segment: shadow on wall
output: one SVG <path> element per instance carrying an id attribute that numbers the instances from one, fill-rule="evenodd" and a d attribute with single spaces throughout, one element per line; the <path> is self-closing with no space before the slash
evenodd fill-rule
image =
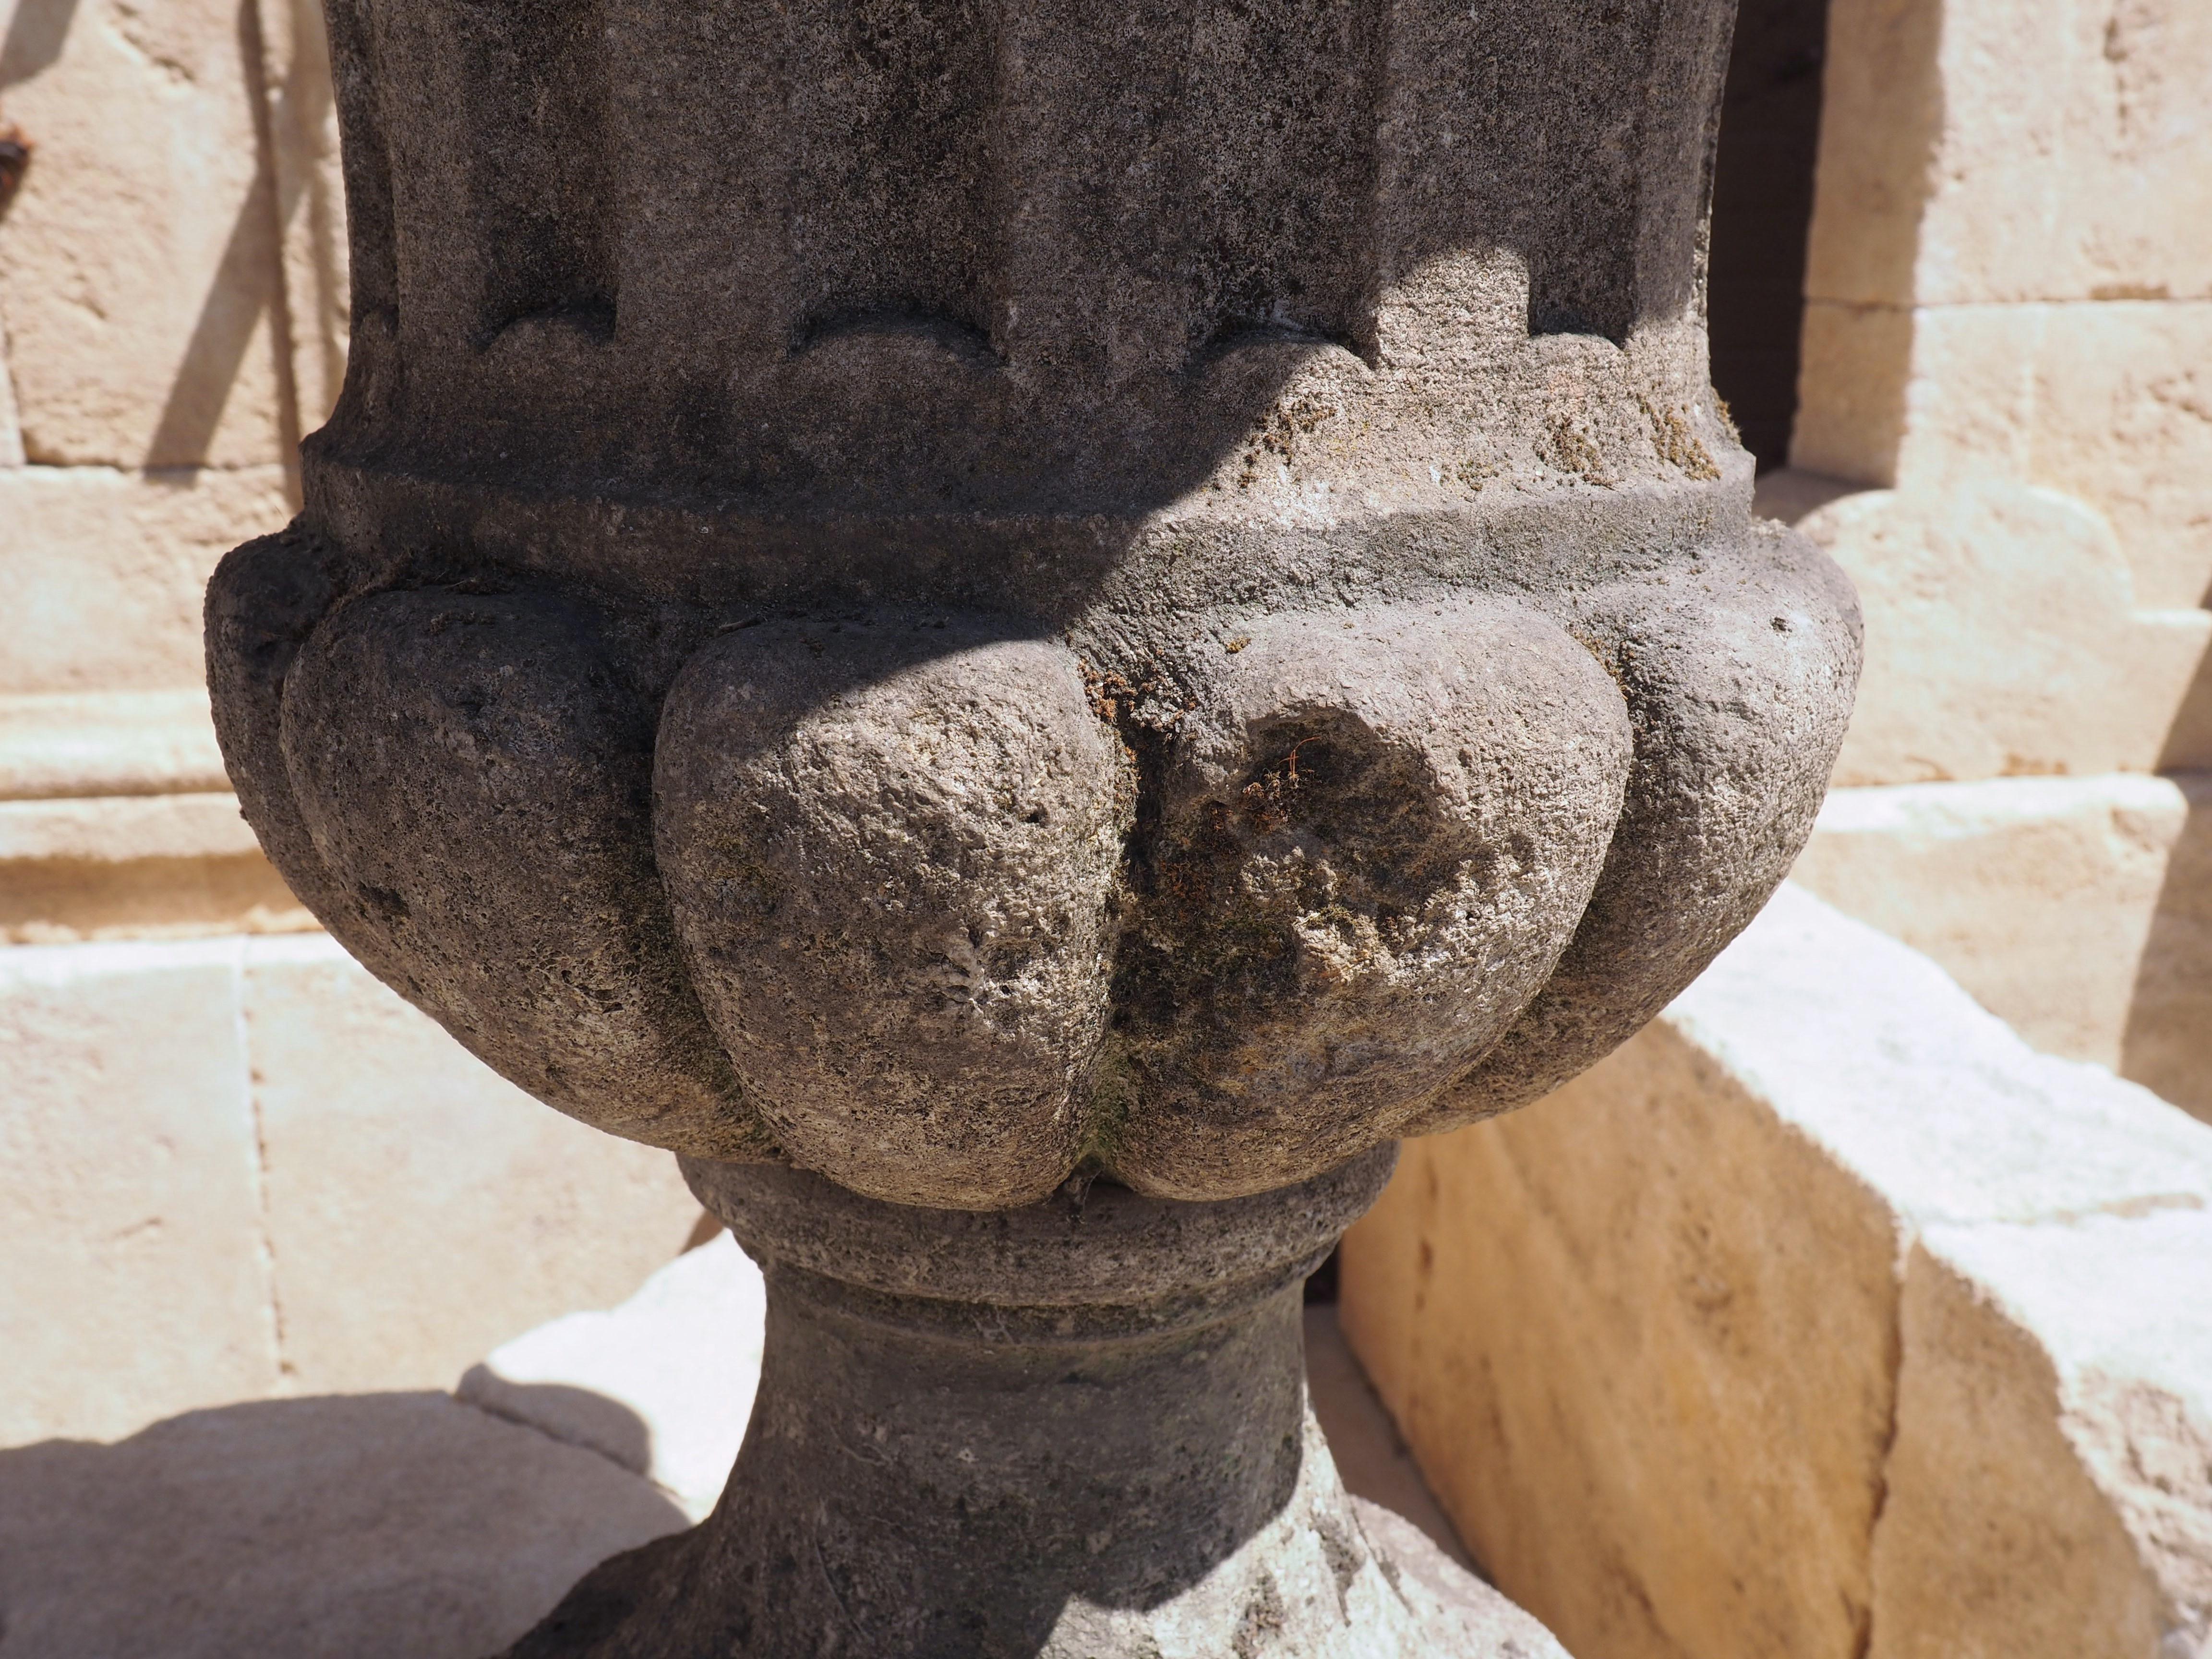
<path id="1" fill-rule="evenodd" d="M 303 176 L 281 179 L 275 164 L 262 76 L 266 58 L 257 0 L 238 0 L 234 28 L 248 95 L 255 103 L 256 167 L 141 465 L 152 469 L 204 465 L 219 421 L 265 313 L 277 337 L 279 415 L 288 455 L 302 434 L 290 373 L 290 330 L 276 252 L 283 225 L 295 210 L 307 185 Z M 19 0 L 0 46 L 0 91 L 37 76 L 59 60 L 80 0 Z M 331 95 L 314 60 L 302 53 L 278 93 L 286 101 L 312 105 L 301 119 L 315 123 Z"/>
<path id="2" fill-rule="evenodd" d="M 1728 71 L 1713 183 L 1708 286 L 1712 378 L 1762 473 L 1785 465 L 1797 398 L 1808 234 L 1811 225 L 1821 101 L 1821 74 L 1828 0 L 1741 0 Z"/>
<path id="3" fill-rule="evenodd" d="M 31 77 L 57 62 L 76 12 L 79 0 L 19 0 L 0 47 L 0 89 Z"/>
<path id="4" fill-rule="evenodd" d="M 2174 775 L 2187 802 L 2187 817 L 2180 836 L 2172 848 L 2133 988 L 2123 1048 L 2121 1073 L 2208 1122 L 2212 1122 L 2212 770 Z"/>
<path id="5" fill-rule="evenodd" d="M 0 1453 L 0 1646 L 10 1659 L 235 1659 L 245 1655 L 315 1654 L 327 1659 L 479 1659 L 518 1638 L 599 1560 L 688 1525 L 685 1516 L 653 1486 L 607 1460 L 430 1392 L 264 1401 L 185 1413 L 112 1445 L 56 1440 Z M 647 1429 L 633 1417 L 627 1431 L 641 1442 Z"/>

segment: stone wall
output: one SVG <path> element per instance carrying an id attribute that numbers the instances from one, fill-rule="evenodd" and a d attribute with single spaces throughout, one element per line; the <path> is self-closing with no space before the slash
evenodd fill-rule
<path id="1" fill-rule="evenodd" d="M 698 1216 L 668 1159 L 569 1124 L 507 1088 L 337 951 L 270 867 L 239 815 L 210 726 L 200 641 L 200 598 L 215 562 L 234 544 L 284 523 L 296 495 L 295 446 L 334 399 L 345 353 L 345 252 L 330 87 L 316 0 L 0 0 L 0 119 L 34 146 L 21 188 L 0 210 L 0 1251 L 12 1266 L 0 1284 L 0 1443 L 55 1434 L 115 1436 L 188 1407 L 292 1392 L 446 1385 L 484 1350 L 554 1314 L 614 1302 L 678 1249 Z"/>
<path id="2" fill-rule="evenodd" d="M 2212 1651 L 2212 1130 L 2097 1067 L 2038 1055 L 1922 957 L 1789 888 L 1665 1017 L 1611 1059 L 1534 1109 L 1409 1146 L 1393 1188 L 1343 1245 L 1340 1314 L 1346 1332 L 1474 1556 L 1581 1659 L 2192 1659 Z"/>
<path id="3" fill-rule="evenodd" d="M 1798 876 L 1817 890 L 1935 956 L 2042 1048 L 2106 1062 L 2212 1117 L 2212 936 L 2204 921 L 2207 771 L 2212 761 L 2212 141 L 2202 119 L 2203 88 L 2212 80 L 2212 13 L 2188 0 L 2133 0 L 2094 9 L 2053 0 L 1835 0 L 1832 12 L 1793 471 L 1764 480 L 1763 506 L 1818 539 L 1856 580 L 1866 610 L 1868 654 L 1858 710 L 1834 780 L 1847 791 L 1973 784 L 1950 805 L 1927 790 L 1897 799 L 1838 798 Z M 2066 787 L 1993 788 L 1985 781 L 2063 777 Z M 2137 774 L 2170 775 L 2154 809 Z"/>

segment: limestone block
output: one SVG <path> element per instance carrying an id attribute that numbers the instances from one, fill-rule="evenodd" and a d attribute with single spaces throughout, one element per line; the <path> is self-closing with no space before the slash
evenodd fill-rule
<path id="1" fill-rule="evenodd" d="M 1909 305 L 1918 258 L 1918 222 L 1929 189 L 1928 168 L 1942 135 L 1945 114 L 1939 58 L 1944 0 L 1830 0 L 1821 91 L 1821 117 L 1813 220 L 1808 233 L 1806 291 L 1808 300 L 1857 307 Z M 1808 380 L 1811 380 L 1812 316 L 1808 312 Z"/>
<path id="2" fill-rule="evenodd" d="M 64 1433 L 99 1437 L 128 1432 L 154 1417 L 274 1390 L 280 1377 L 256 1176 L 254 1121 L 239 1018 L 236 941 L 175 945 L 34 946 L 0 951 L 0 1444 Z"/>
<path id="3" fill-rule="evenodd" d="M 2202 772 L 2176 775 L 2172 781 L 2183 795 L 2188 811 L 2167 860 L 2164 879 L 2152 913 L 2128 1015 L 2120 1067 L 2124 1073 L 2212 1123 L 2212 776 Z"/>
<path id="4" fill-rule="evenodd" d="M 2053 1659 L 2094 1653 L 2192 1659 L 2212 1651 L 2212 1218 L 2197 1191 L 2145 1198 L 2139 1214 L 2087 1216 L 2057 1225 L 1931 1227 L 1910 1259 L 1903 1304 L 1898 1437 L 1888 1462 L 1888 1500 L 1875 1539 L 1875 1613 L 1870 1659 L 1946 1659 L 1966 1652 Z"/>
<path id="5" fill-rule="evenodd" d="M 2081 779 L 2041 778 L 1832 791 L 1792 878 L 1830 903 L 1929 956 L 2039 1050 L 2118 1068 L 2188 1109 L 2204 1111 L 2212 1062 L 2212 933 L 2195 932 L 2178 909 L 2207 890 L 2212 872 L 2177 864 L 2181 853 L 2212 840 L 2203 780 L 2115 775 Z M 2146 1072 L 2136 1066 L 2155 1050 L 2164 1056 Z"/>
<path id="6" fill-rule="evenodd" d="M 488 1071 L 320 934 L 253 939 L 246 944 L 245 1025 L 254 1060 L 266 1167 L 268 1224 L 289 1376 L 305 1391 L 446 1385 L 474 1359 L 543 1322 L 578 1308 L 611 1306 L 679 1249 L 699 1214 L 667 1153 L 611 1139 L 550 1111 Z"/>
<path id="7" fill-rule="evenodd" d="M 0 18 L 20 54 L 6 76 L 9 114 L 37 143 L 36 159 L 10 207 L 0 243 L 0 313 L 4 311 L 24 447 L 32 462 L 117 466 L 253 466 L 284 460 L 287 448 L 274 316 L 278 269 L 274 192 L 258 137 L 238 8 L 226 0 L 173 0 L 158 6 L 100 0 L 64 9 L 18 0 Z"/>
<path id="8" fill-rule="evenodd" d="M 9 349 L 3 314 L 0 314 L 0 468 L 19 467 L 26 464 L 19 412 L 14 390 L 13 378 L 8 366 Z"/>
<path id="9" fill-rule="evenodd" d="M 120 471 L 102 467 L 0 468 L 0 584 L 9 599 L 0 620 L 0 695 L 198 690 L 205 686 L 200 604 L 209 574 L 223 553 L 241 538 L 278 526 L 289 516 L 283 469 L 273 465 L 236 471 Z M 12 239 L 20 201 L 0 246 Z"/>
<path id="10" fill-rule="evenodd" d="M 1858 493 L 1834 500 L 1799 524 L 1855 580 L 1867 618 L 1866 668 L 1833 781 L 1844 786 L 2055 773 L 2093 774 L 2156 768 L 2212 643 L 2212 614 L 2203 611 L 2144 611 L 2135 608 L 2131 573 L 2108 524 L 2080 501 L 2054 491 L 1996 483 Z"/>
<path id="11" fill-rule="evenodd" d="M 52 944 L 88 939 L 181 937 L 313 930 L 318 925 L 285 886 L 240 817 L 235 796 L 224 792 L 0 801 L 0 942 Z"/>
<path id="12" fill-rule="evenodd" d="M 38 693 L 0 697 L 0 942 L 30 943 L 302 930 L 317 926 L 262 854 L 228 788 L 203 690 L 140 692 Z"/>
<path id="13" fill-rule="evenodd" d="M 1342 1322 L 1446 1509 L 1504 1589 L 1585 1656 L 1911 1654 L 1909 1621 L 1884 1622 L 1901 1584 L 1884 1531 L 1907 1466 L 1892 1450 L 1944 1432 L 1899 1379 L 1917 1380 L 1927 1328 L 1905 1310 L 1923 1291 L 1925 1257 L 1961 1258 L 1960 1241 L 2034 1234 L 2039 1247 L 2063 1255 L 2092 1217 L 2113 1233 L 2080 1282 L 2129 1278 L 2137 1309 L 2160 1302 L 2171 1352 L 2192 1356 L 2212 1334 L 2212 1302 L 2160 1266 L 2172 1254 L 2158 1228 L 2212 1209 L 2212 1131 L 2099 1068 L 2036 1054 L 1923 957 L 1790 888 L 1644 1036 L 1551 1100 L 1511 1117 L 1409 1146 L 1393 1188 L 1344 1245 Z M 2050 1390 L 2026 1387 L 2018 1367 L 1978 1374 L 1991 1405 L 2076 1448 L 2075 1487 L 2047 1492 L 2047 1468 L 1987 1460 L 2002 1507 L 2053 1520 L 2089 1486 L 2131 1544 L 2082 1567 L 2084 1606 L 2121 1608 L 2084 1638 L 2025 1644 L 2006 1608 L 1954 1620 L 1945 1655 L 2194 1656 L 2159 1639 L 2212 1609 L 2188 1584 L 2166 1595 L 2164 1627 L 2130 1621 L 2142 1582 L 2184 1583 L 2160 1556 L 2212 1517 L 2212 1496 L 2178 1483 L 2157 1530 L 2128 1521 L 2136 1498 L 2089 1468 Z M 1900 1536 L 1921 1557 L 1911 1594 L 1955 1597 L 2014 1572 L 2003 1528 L 1962 1522 Z M 2174 1372 L 2116 1341 L 2097 1350 L 2119 1395 L 2149 1398 Z"/>
<path id="14" fill-rule="evenodd" d="M 0 800 L 225 791 L 228 786 L 204 690 L 188 688 L 166 691 L 61 693 L 0 696 Z"/>
<path id="15" fill-rule="evenodd" d="M 2212 592 L 2212 303 L 2112 303 L 1978 305 L 1898 309 L 1813 303 L 1807 309 L 1800 409 L 1791 451 L 1793 466 L 1859 483 L 1935 492 L 1986 481 L 2049 488 L 2074 495 L 2109 520 L 2135 577 L 2135 605 L 2158 611 L 2201 606 Z M 2202 764 L 2176 754 L 2167 764 Z"/>
<path id="16" fill-rule="evenodd" d="M 601 1457 L 431 1394 L 403 1394 L 248 1403 L 173 1418 L 112 1447 L 58 1441 L 0 1453 L 0 1593 L 9 1659 L 243 1659 L 244 1656 L 316 1656 L 320 1659 L 475 1659 L 514 1640 L 550 1608 L 570 1583 L 602 1559 L 681 1528 L 684 1516 L 648 1484 Z"/>
<path id="17" fill-rule="evenodd" d="M 1790 458 L 1792 467 L 1872 486 L 1894 483 L 1911 374 L 1914 313 L 1887 306 L 1844 304 L 1808 296 L 1802 326 L 1797 408 L 1792 428 Z"/>
<path id="18" fill-rule="evenodd" d="M 312 432 L 327 420 L 343 380 L 350 323 L 345 209 L 326 31 L 319 0 L 257 0 L 264 53 L 263 77 L 278 216 L 289 366 L 301 432 Z"/>
<path id="19" fill-rule="evenodd" d="M 2212 73 L 2212 15 L 2190 0 L 2130 0 L 2115 7 L 2081 7 L 2066 0 L 1838 0 L 1830 9 L 1822 135 L 1807 291 L 1823 300 L 1895 307 L 2087 298 L 2203 298 L 2212 294 L 2212 173 L 2206 169 L 2202 92 Z"/>
<path id="20" fill-rule="evenodd" d="M 2082 7 L 2069 0 L 1946 0 L 1941 57 L 1945 133 L 1928 174 L 1931 191 L 1922 216 L 1917 301 L 1942 306 L 1991 301 L 2212 297 L 2212 181 L 2203 119 L 2204 88 L 2212 82 L 2212 14 L 2194 0 L 2124 0 L 2115 6 Z"/>
<path id="21" fill-rule="evenodd" d="M 2212 303 L 2053 307 L 2044 309 L 2029 365 L 2033 374 L 2033 404 L 2027 422 L 2030 481 L 2079 495 L 2111 520 L 2135 572 L 2137 602 L 2148 607 L 2199 606 L 2212 599 Z M 1929 331 L 1929 353 L 2002 353 L 2002 319 L 1977 310 L 1946 314 Z M 1901 477 L 1919 465 L 1915 446 L 1909 441 Z M 2204 764 L 2211 747 L 2190 760 L 2171 759 L 2171 764 Z M 2199 169 L 2212 180 L 2212 164 Z"/>
<path id="22" fill-rule="evenodd" d="M 1442 1504 L 1498 1585 L 1551 1627 L 1571 1653 L 1596 1656 L 1779 1654 L 1849 1659 L 1872 1602 L 1863 1542 L 1880 1507 L 1881 1437 L 1890 1412 L 1893 1232 L 1879 1200 L 1772 1117 L 1663 1021 L 1543 1103 L 1458 1133 L 1408 1143 L 1394 1186 L 1343 1245 L 1341 1323 Z"/>

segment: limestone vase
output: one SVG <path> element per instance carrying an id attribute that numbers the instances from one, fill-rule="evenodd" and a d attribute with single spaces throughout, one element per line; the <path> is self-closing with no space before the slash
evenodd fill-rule
<path id="1" fill-rule="evenodd" d="M 206 637 L 219 735 L 248 818 L 295 891 L 360 959 L 489 1064 L 557 1110 L 670 1151 L 769 1276 L 766 1371 L 728 1494 L 702 1527 L 603 1565 L 514 1652 L 531 1656 L 1536 1654 L 1541 1630 L 1340 1486 L 1303 1399 L 1297 1286 L 1387 1178 L 1396 1144 L 1525 1103 L 1607 1054 L 1682 988 L 1765 901 L 1808 834 L 1847 714 L 1860 647 L 1849 586 L 1805 540 L 1750 515 L 1752 469 L 1707 381 L 1700 261 L 1728 0 L 1155 0 L 1110 8 L 1055 0 L 328 0 L 351 234 L 352 353 L 336 416 L 305 445 L 300 518 L 228 556 L 210 586 Z"/>

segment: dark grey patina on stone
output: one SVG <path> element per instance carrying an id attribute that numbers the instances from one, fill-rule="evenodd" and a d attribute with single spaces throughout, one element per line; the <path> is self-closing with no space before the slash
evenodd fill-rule
<path id="1" fill-rule="evenodd" d="M 724 1509 L 696 1533 L 606 1567 L 519 1651 L 673 1656 L 1507 1652 L 1510 1638 L 1436 1608 L 1480 1587 L 1389 1546 L 1342 1497 L 1300 1402 L 1293 1285 L 1371 1193 L 1390 1144 L 1525 1103 L 1603 1055 L 1665 1004 L 1759 908 L 1807 835 L 1847 712 L 1859 651 L 1849 588 L 1808 543 L 1750 516 L 1751 468 L 1705 380 L 1702 226 L 1729 0 L 811 0 L 705 6 L 666 0 L 328 0 L 352 228 L 353 355 L 337 414 L 307 446 L 300 520 L 227 558 L 210 589 L 207 639 L 219 732 L 249 818 L 297 891 L 360 958 L 489 1063 L 559 1110 L 684 1156 L 696 1188 L 769 1266 L 773 1315 L 763 1402 Z"/>

